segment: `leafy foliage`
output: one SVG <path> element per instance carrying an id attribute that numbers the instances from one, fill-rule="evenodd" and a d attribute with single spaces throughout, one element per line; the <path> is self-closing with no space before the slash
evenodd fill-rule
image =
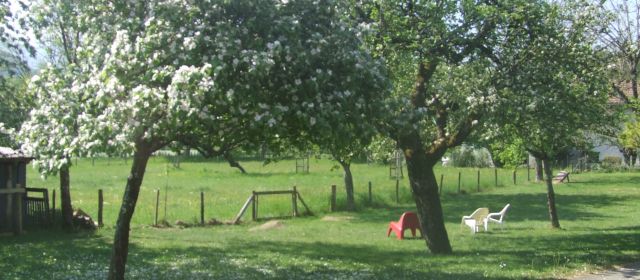
<path id="1" fill-rule="evenodd" d="M 496 141 L 490 145 L 493 152 L 494 161 L 498 161 L 505 167 L 517 167 L 523 163 L 527 158 L 526 148 L 524 143 L 518 138 L 513 139 L 503 138 Z"/>
<path id="2" fill-rule="evenodd" d="M 10 1 L 8 0 L 0 0 L 0 84 L 0 88 L 5 88 L 9 86 L 7 78 L 27 71 L 28 67 L 26 60 L 27 56 L 35 56 L 35 49 L 30 43 L 25 31 L 28 30 L 27 21 L 21 12 L 25 10 L 27 6 L 25 1 L 21 0 Z"/>
<path id="3" fill-rule="evenodd" d="M 11 147 L 16 148 L 17 144 L 12 136 L 15 132 L 15 130 L 19 128 L 23 121 L 27 119 L 29 112 L 32 107 L 34 102 L 33 98 L 26 90 L 27 78 L 22 76 L 14 76 L 4 80 L 6 87 L 0 89 L 0 100 L 2 100 L 2 104 L 0 106 L 0 146 Z"/>
<path id="4" fill-rule="evenodd" d="M 619 136 L 619 141 L 624 148 L 633 149 L 640 149 L 640 125 L 635 121 L 630 121 L 625 123 L 623 132 Z"/>
<path id="5" fill-rule="evenodd" d="M 3 100 L 0 104 L 0 146 L 9 146 L 13 147 L 18 146 L 10 135 L 15 131 L 26 118 L 31 106 L 32 99 L 29 95 L 25 93 L 25 81 L 29 74 L 29 68 L 26 58 L 35 56 L 35 50 L 30 43 L 27 34 L 28 27 L 23 13 L 26 8 L 26 3 L 20 0 L 16 1 L 0 0 L 0 100 Z"/>
<path id="6" fill-rule="evenodd" d="M 497 119 L 514 125 L 508 126 L 517 137 L 521 138 L 527 150 L 539 158 L 545 159 L 552 158 L 559 152 L 565 150 L 584 139 L 584 130 L 598 127 L 608 113 L 607 106 L 608 86 L 601 53 L 592 48 L 597 38 L 591 31 L 597 23 L 597 7 L 580 1 L 567 1 L 564 6 L 553 4 L 530 7 L 530 13 L 537 16 L 528 20 L 528 25 L 505 34 L 504 40 L 511 48 L 503 48 L 496 59 L 503 67 L 499 69 L 506 74 L 502 83 L 502 96 L 500 113 Z"/>

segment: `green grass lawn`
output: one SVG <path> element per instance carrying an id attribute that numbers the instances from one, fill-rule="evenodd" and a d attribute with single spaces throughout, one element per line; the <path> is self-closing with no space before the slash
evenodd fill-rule
<path id="1" fill-rule="evenodd" d="M 222 162 L 186 161 L 176 170 L 161 157 L 150 162 L 134 217 L 127 270 L 129 279 L 263 279 L 388 279 L 394 277 L 404 279 L 538 279 L 561 278 L 618 264 L 640 260 L 640 173 L 615 173 L 571 174 L 572 183 L 556 185 L 558 209 L 562 230 L 550 229 L 546 207 L 546 193 L 543 185 L 526 182 L 526 170 L 518 170 L 518 184 L 513 186 L 511 170 L 499 170 L 497 188 L 492 169 L 481 170 L 481 192 L 477 193 L 477 169 L 436 169 L 437 178 L 444 174 L 443 202 L 446 224 L 454 251 L 453 255 L 441 256 L 429 254 L 422 239 L 400 241 L 385 236 L 388 221 L 397 219 L 403 211 L 414 209 L 406 177 L 400 184 L 400 204 L 395 203 L 395 182 L 388 177 L 388 166 L 356 164 L 353 169 L 359 208 L 357 213 L 328 213 L 330 185 L 338 185 L 340 203 L 345 203 L 341 170 L 332 170 L 333 162 L 311 159 L 311 174 L 296 174 L 294 161 L 284 161 L 264 166 L 257 162 L 242 162 L 250 174 L 242 175 Z M 105 278 L 108 267 L 113 229 L 128 170 L 123 160 L 98 160 L 93 166 L 90 160 L 81 160 L 71 171 L 73 203 L 95 217 L 97 210 L 97 189 L 103 189 L 105 194 L 105 227 L 93 233 L 65 233 L 59 230 L 32 230 L 21 236 L 0 236 L 0 279 L 82 279 Z M 317 216 L 282 220 L 282 228 L 249 231 L 264 222 L 250 222 L 250 212 L 239 226 L 152 228 L 156 189 L 168 190 L 167 220 L 193 222 L 199 217 L 200 190 L 205 192 L 206 219 L 231 220 L 253 190 L 290 189 L 294 184 Z M 494 227 L 487 233 L 471 234 L 468 228 L 460 228 L 460 216 L 469 214 L 478 207 L 488 207 L 495 213 L 507 203 L 512 203 L 504 232 Z M 290 213 L 290 196 L 260 199 L 260 216 L 281 216 Z M 28 186 L 54 189 L 58 183 L 54 176 L 43 182 L 30 170 Z M 373 203 L 368 203 L 367 181 L 373 184 Z M 462 188 L 466 194 L 457 194 L 458 172 L 462 172 Z M 326 215 L 348 217 L 338 221 L 321 220 Z M 161 204 L 161 219 L 165 213 Z"/>

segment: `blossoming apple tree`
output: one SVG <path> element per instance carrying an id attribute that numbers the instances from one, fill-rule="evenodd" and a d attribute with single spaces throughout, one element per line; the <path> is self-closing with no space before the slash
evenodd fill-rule
<path id="1" fill-rule="evenodd" d="M 109 279 L 123 279 L 128 249 L 130 226 L 148 160 L 153 152 L 175 142 L 217 151 L 235 139 L 253 140 L 297 136 L 304 131 L 317 129 L 324 122 L 342 120 L 349 123 L 349 116 L 339 104 L 351 104 L 378 97 L 366 85 L 384 84 L 377 68 L 369 67 L 371 58 L 356 45 L 357 30 L 332 17 L 315 17 L 333 8 L 333 1 L 298 0 L 294 1 L 252 0 L 224 1 L 209 0 L 193 1 L 96 1 L 91 10 L 79 15 L 81 21 L 101 23 L 89 28 L 84 36 L 86 44 L 77 54 L 89 63 L 77 66 L 73 72 L 63 72 L 57 75 L 74 75 L 69 86 L 58 86 L 55 77 L 41 75 L 37 79 L 53 98 L 64 99 L 70 95 L 68 107 L 76 114 L 74 125 L 77 129 L 70 139 L 60 137 L 55 145 L 56 152 L 70 150 L 81 154 L 132 152 L 133 160 L 116 226 Z M 40 108 L 41 113 L 51 112 L 50 119 L 64 120 L 67 113 Z M 51 157 L 51 166 L 59 165 L 60 157 Z"/>

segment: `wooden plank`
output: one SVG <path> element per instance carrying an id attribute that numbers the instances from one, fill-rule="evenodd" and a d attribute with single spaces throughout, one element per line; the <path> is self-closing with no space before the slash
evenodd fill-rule
<path id="1" fill-rule="evenodd" d="M 253 193 L 257 195 L 267 195 L 284 194 L 292 194 L 295 192 L 291 190 L 284 190 L 282 191 L 271 191 L 253 192 Z"/>
<path id="2" fill-rule="evenodd" d="M 561 171 L 563 172 L 559 172 L 553 179 L 555 183 L 560 183 L 564 182 L 565 178 L 569 183 L 569 173 L 567 172 Z"/>
<path id="3" fill-rule="evenodd" d="M 9 189 L 0 189 L 0 194 L 22 194 L 26 193 L 26 190 L 23 188 L 11 188 Z"/>
<path id="4" fill-rule="evenodd" d="M 44 218 L 46 223 L 47 221 L 47 224 L 51 216 L 50 215 L 49 200 L 48 189 L 44 189 L 43 195 L 44 201 L 45 214 L 46 216 Z"/>
<path id="5" fill-rule="evenodd" d="M 307 205 L 304 201 L 300 194 L 298 192 L 297 196 L 300 201 L 305 208 L 307 213 L 310 215 L 314 215 L 311 211 Z"/>
<path id="6" fill-rule="evenodd" d="M 239 221 L 246 211 L 249 205 L 250 204 L 251 204 L 253 200 L 253 196 L 250 196 L 245 203 L 235 218 L 232 223 L 234 224 L 238 224 Z"/>

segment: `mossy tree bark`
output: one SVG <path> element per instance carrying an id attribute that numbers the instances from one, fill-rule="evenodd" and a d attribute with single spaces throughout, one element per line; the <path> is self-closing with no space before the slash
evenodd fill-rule
<path id="1" fill-rule="evenodd" d="M 111 261 L 109 270 L 108 279 L 113 280 L 125 279 L 125 266 L 127 261 L 129 238 L 130 224 L 135 208 L 148 161 L 153 151 L 152 145 L 145 141 L 141 141 L 136 144 L 136 149 L 134 153 L 130 174 L 127 180 L 125 191 L 116 226 Z"/>
<path id="2" fill-rule="evenodd" d="M 61 211 L 63 223 L 63 227 L 66 229 L 73 229 L 73 220 L 72 222 L 73 214 L 73 210 L 71 202 L 70 187 L 70 177 L 69 166 L 65 166 L 60 169 L 59 173 L 60 185 L 60 193 Z"/>
<path id="3" fill-rule="evenodd" d="M 223 156 L 228 163 L 229 163 L 230 167 L 238 168 L 241 172 L 242 174 L 246 174 L 247 173 L 245 169 L 241 166 L 239 162 L 237 162 L 230 152 L 225 152 L 223 155 Z"/>
<path id="4" fill-rule="evenodd" d="M 536 176 L 535 181 L 538 182 L 542 182 L 544 179 L 544 170 L 542 160 L 536 157 L 535 156 L 535 161 L 536 167 L 535 165 Z"/>
<path id="5" fill-rule="evenodd" d="M 547 196 L 548 208 L 551 224 L 553 228 L 560 228 L 559 220 L 555 200 L 555 194 L 552 181 L 553 177 L 552 171 L 551 160 L 546 159 L 542 161 L 546 177 L 547 192 Z"/>
<path id="6" fill-rule="evenodd" d="M 435 163 L 439 161 L 446 148 L 435 150 L 430 153 L 424 150 L 423 146 L 417 134 L 415 134 L 400 141 L 402 147 L 405 155 L 412 194 L 415 201 L 420 222 L 421 229 L 428 248 L 432 253 L 439 254 L 450 254 L 452 250 L 444 222 L 443 211 L 441 205 L 440 197 L 438 193 L 438 184 L 433 169 Z"/>
<path id="7" fill-rule="evenodd" d="M 355 203 L 354 190 L 353 177 L 350 168 L 350 162 L 344 161 L 339 161 L 339 162 L 343 169 L 344 173 L 344 180 L 347 197 L 347 206 L 346 206 L 348 211 L 354 211 L 356 207 Z"/>

